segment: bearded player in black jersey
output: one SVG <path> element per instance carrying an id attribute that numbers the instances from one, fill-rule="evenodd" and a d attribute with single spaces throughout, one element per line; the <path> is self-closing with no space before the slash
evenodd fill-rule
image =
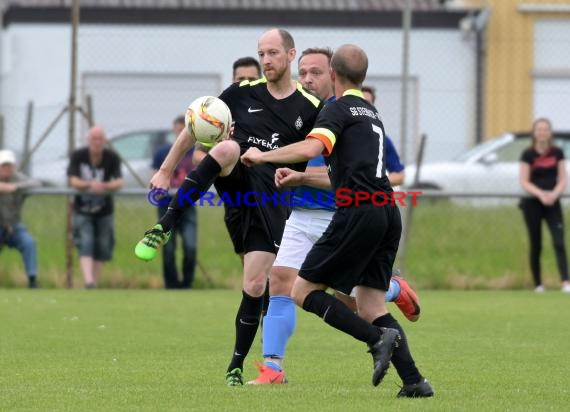
<path id="1" fill-rule="evenodd" d="M 185 208 L 190 207 L 200 198 L 200 192 L 206 192 L 216 179 L 216 186 L 228 187 L 235 192 L 253 192 L 274 197 L 253 206 L 242 206 L 241 214 L 242 220 L 244 252 L 243 297 L 235 319 L 236 337 L 232 358 L 226 373 L 227 386 L 243 386 L 243 364 L 253 342 L 259 324 L 263 298 L 266 282 L 280 244 L 289 208 L 279 201 L 279 194 L 274 182 L 275 170 L 283 165 L 269 164 L 251 170 L 239 162 L 240 155 L 253 146 L 262 151 L 271 151 L 289 144 L 302 141 L 313 126 L 321 106 L 320 100 L 306 92 L 301 85 L 291 79 L 291 63 L 295 58 L 296 52 L 293 39 L 289 32 L 281 29 L 273 29 L 263 33 L 258 42 L 258 55 L 265 77 L 256 81 L 235 83 L 222 92 L 219 97 L 230 107 L 235 124 L 232 140 L 224 140 L 213 147 L 200 163 L 196 170 L 190 173 L 169 206 L 167 212 L 154 227 L 147 231 L 135 249 L 136 256 L 144 260 L 153 260 L 158 250 L 169 238 L 171 229 Z M 197 140 L 186 128 L 177 138 L 164 162 L 150 182 L 151 189 L 168 189 L 171 174 L 184 154 Z M 292 166 L 297 170 L 304 170 L 306 162 Z"/>
<path id="2" fill-rule="evenodd" d="M 304 141 L 267 153 L 251 147 L 240 159 L 249 166 L 270 162 L 292 163 L 305 161 L 321 153 L 327 158 L 333 190 L 343 189 L 354 198 L 351 206 L 339 205 L 329 226 L 308 254 L 294 283 L 292 295 L 298 306 L 321 317 L 328 324 L 367 344 L 372 355 L 374 368 L 372 382 L 376 387 L 386 374 L 390 361 L 397 363 L 404 385 L 398 393 L 398 397 L 424 397 L 433 396 L 431 385 L 419 372 L 410 354 L 406 337 L 402 328 L 386 307 L 385 299 L 401 234 L 401 217 L 396 205 L 375 206 L 370 200 L 356 207 L 355 194 L 382 192 L 389 195 L 392 191 L 386 172 L 384 160 L 384 128 L 377 110 L 365 100 L 360 89 L 365 78 L 368 65 L 367 55 L 356 45 L 343 45 L 335 52 L 331 60 L 331 72 L 337 102 L 326 105 L 321 112 L 313 129 Z M 357 316 L 343 303 L 324 291 L 328 287 L 344 290 L 356 285 Z"/>

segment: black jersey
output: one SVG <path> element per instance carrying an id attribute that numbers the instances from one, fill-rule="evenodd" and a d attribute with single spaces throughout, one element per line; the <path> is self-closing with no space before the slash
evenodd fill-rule
<path id="1" fill-rule="evenodd" d="M 68 166 L 67 173 L 68 177 L 74 176 L 84 180 L 96 180 L 102 182 L 108 182 L 122 177 L 120 157 L 114 151 L 106 148 L 103 150 L 101 162 L 96 166 L 91 163 L 88 147 L 84 147 L 76 150 L 72 155 Z M 113 197 L 108 194 L 95 194 L 87 192 L 81 192 L 74 197 L 74 208 L 78 213 L 100 216 L 108 215 L 114 212 Z"/>
<path id="2" fill-rule="evenodd" d="M 240 146 L 242 154 L 250 147 L 256 147 L 262 151 L 270 151 L 303 140 L 313 126 L 321 106 L 321 101 L 303 89 L 300 83 L 297 83 L 297 90 L 289 96 L 283 99 L 276 99 L 268 92 L 266 79 L 264 78 L 251 82 L 247 81 L 232 84 L 218 97 L 227 104 L 231 111 L 235 123 L 233 138 Z M 289 166 L 298 170 L 304 170 L 306 162 L 295 165 Z M 281 165 L 273 165 L 273 169 Z"/>
<path id="3" fill-rule="evenodd" d="M 385 132 L 377 109 L 363 98 L 362 92 L 352 89 L 346 91 L 342 97 L 335 102 L 327 104 L 319 114 L 315 126 L 308 136 L 316 138 L 323 142 L 325 146 L 323 154 L 328 165 L 332 185 L 335 190 L 346 189 L 353 193 L 357 191 L 364 191 L 371 194 L 378 191 L 389 193 L 392 191 L 386 172 L 385 159 Z M 347 191 L 345 194 L 352 197 Z"/>
<path id="4" fill-rule="evenodd" d="M 552 190 L 556 185 L 558 178 L 558 163 L 564 160 L 564 153 L 558 146 L 551 146 L 545 153 L 540 154 L 533 148 L 526 149 L 522 154 L 520 161 L 530 164 L 530 182 L 543 190 Z"/>

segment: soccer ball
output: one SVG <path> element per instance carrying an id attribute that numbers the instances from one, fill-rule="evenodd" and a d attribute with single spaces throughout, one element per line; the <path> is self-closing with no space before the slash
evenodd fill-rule
<path id="1" fill-rule="evenodd" d="M 209 96 L 203 96 L 194 100 L 189 106 L 186 112 L 185 121 L 187 129 L 193 133 L 199 143 L 205 147 L 210 148 L 226 137 L 231 127 L 232 119 L 230 110 L 224 102 L 217 97 Z"/>

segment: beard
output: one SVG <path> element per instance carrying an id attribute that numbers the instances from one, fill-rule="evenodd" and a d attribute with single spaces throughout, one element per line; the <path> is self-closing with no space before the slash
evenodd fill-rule
<path id="1" fill-rule="evenodd" d="M 271 67 L 269 72 L 265 68 L 264 71 L 264 75 L 266 78 L 268 82 L 277 82 L 281 80 L 284 76 L 286 72 L 286 66 L 284 66 L 280 68 Z"/>

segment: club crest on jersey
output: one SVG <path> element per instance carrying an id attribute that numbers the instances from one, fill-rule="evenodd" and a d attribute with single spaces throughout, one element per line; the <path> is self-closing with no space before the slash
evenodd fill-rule
<path id="1" fill-rule="evenodd" d="M 297 130 L 299 130 L 301 129 L 303 125 L 303 122 L 300 115 L 295 122 L 295 126 Z"/>

